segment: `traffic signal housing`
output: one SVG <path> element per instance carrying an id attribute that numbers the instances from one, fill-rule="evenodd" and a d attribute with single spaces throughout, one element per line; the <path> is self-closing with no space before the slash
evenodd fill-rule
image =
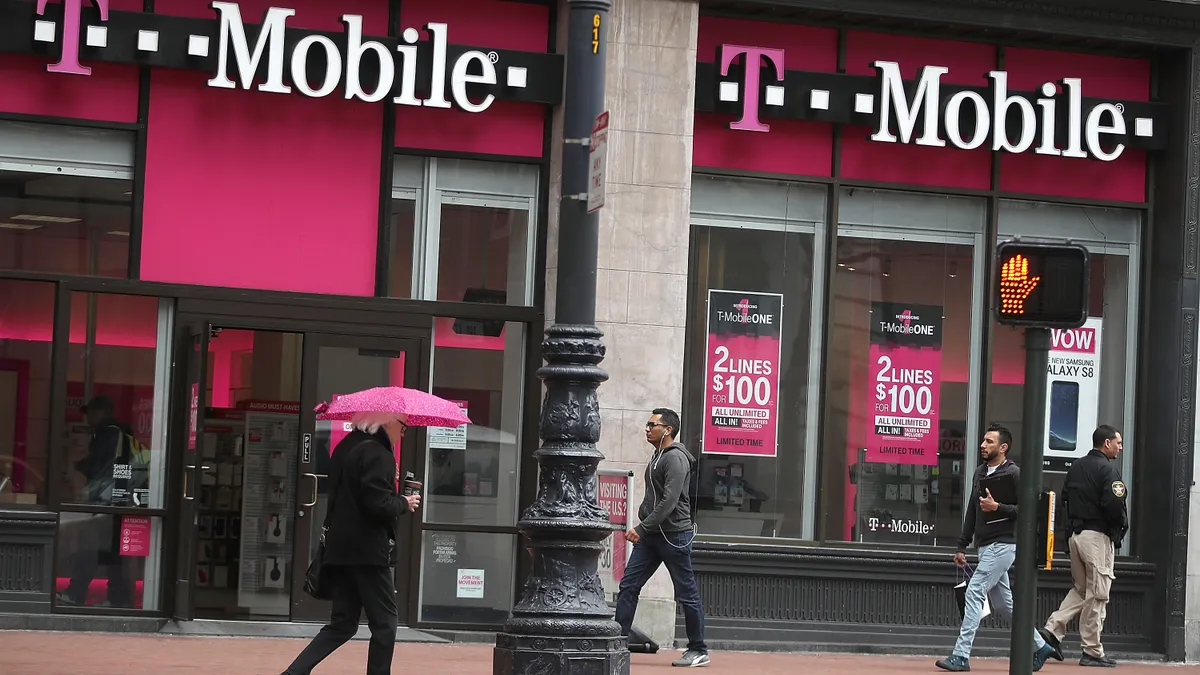
<path id="1" fill-rule="evenodd" d="M 1010 240 L 1000 244 L 997 250 L 997 277 L 994 295 L 998 322 L 1003 325 L 1050 328 L 1075 328 L 1083 325 L 1088 316 L 1089 284 L 1090 279 L 1089 252 L 1081 245 L 1070 243 L 1025 242 L 1018 240 Z"/>

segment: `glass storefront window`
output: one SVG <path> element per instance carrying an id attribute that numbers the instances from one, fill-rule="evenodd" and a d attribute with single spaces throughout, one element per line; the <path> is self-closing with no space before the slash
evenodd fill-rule
<path id="1" fill-rule="evenodd" d="M 999 204 L 999 240 L 1007 240 L 1013 236 L 1068 237 L 1088 247 L 1091 254 L 1089 321 L 1080 329 L 1052 332 L 1046 444 L 1043 448 L 1044 488 L 1059 491 L 1070 462 L 1091 450 L 1091 434 L 1098 424 L 1109 424 L 1121 429 L 1125 442 L 1123 455 L 1117 461 L 1128 486 L 1132 480 L 1133 420 L 1131 387 L 1136 373 L 1135 320 L 1131 321 L 1131 311 L 1136 318 L 1139 247 L 1142 218 L 1139 211 L 1095 208 L 1002 200 Z M 1022 331 L 997 324 L 992 320 L 991 373 L 987 399 L 987 418 L 1008 425 L 1016 439 L 1021 439 L 1024 398 L 1024 343 Z M 1021 449 L 1019 441 L 1011 456 L 1020 463 Z"/>
<path id="2" fill-rule="evenodd" d="M 0 268 L 7 269 L 126 278 L 128 269 L 132 209 L 134 133 L 126 132 L 0 121 Z"/>
<path id="3" fill-rule="evenodd" d="M 850 189 L 841 194 L 836 255 L 829 306 L 829 327 L 822 472 L 822 539 L 883 544 L 952 545 L 960 532 L 966 475 L 973 470 L 978 387 L 969 386 L 978 358 L 977 319 L 983 307 L 979 268 L 985 220 L 984 200 Z"/>
<path id="4" fill-rule="evenodd" d="M 47 505 L 47 457 L 49 417 L 49 401 L 55 297 L 55 285 L 50 283 L 9 280 L 0 280 L 0 504 Z"/>
<path id="5" fill-rule="evenodd" d="M 513 603 L 516 550 L 516 536 L 511 534 L 427 531 L 423 533 L 421 570 L 420 609 L 419 621 L 435 623 L 500 624 L 507 619 Z"/>
<path id="6" fill-rule="evenodd" d="M 814 311 L 814 272 L 819 266 L 826 198 L 825 188 L 785 182 L 729 179 L 698 176 L 693 181 L 691 262 L 692 293 L 688 302 L 687 360 L 681 438 L 699 457 L 695 519 L 701 535 L 811 538 L 805 506 L 811 480 L 816 411 L 809 406 L 809 393 L 816 390 L 811 344 L 820 311 Z M 768 322 L 779 325 L 746 342 L 746 349 L 735 354 L 718 330 L 710 339 L 710 315 L 721 308 L 708 306 L 710 298 L 730 298 L 730 312 L 741 302 L 747 314 L 773 315 Z M 748 405 L 769 421 L 754 431 L 727 433 L 721 403 L 735 404 L 739 383 Z M 739 375 L 730 388 L 725 363 L 738 362 L 753 351 L 762 362 L 751 380 Z"/>
<path id="7" fill-rule="evenodd" d="M 533 300 L 532 266 L 534 260 L 539 172 L 537 166 L 494 162 L 423 158 L 399 156 L 394 160 L 389 293 L 392 297 L 411 297 L 431 300 L 518 305 L 531 305 Z"/>
<path id="8" fill-rule="evenodd" d="M 57 558 L 55 568 L 56 603 L 59 608 L 94 607 L 148 610 L 158 610 L 160 581 L 158 571 L 162 541 L 162 518 L 143 516 L 65 512 L 60 515 L 57 540 Z"/>
<path id="9" fill-rule="evenodd" d="M 70 342 L 68 351 L 66 427 L 61 459 L 64 503 L 135 508 L 162 508 L 165 459 L 165 401 L 169 371 L 167 327 L 170 314 L 169 303 L 154 297 L 82 293 L 71 294 Z"/>
<path id="10" fill-rule="evenodd" d="M 470 526 L 515 526 L 517 517 L 522 416 L 522 393 L 526 374 L 524 324 L 511 322 L 437 318 L 435 324 L 432 393 L 457 402 L 465 409 L 474 424 L 458 429 L 430 429 L 427 435 L 426 489 L 422 512 L 426 523 L 448 523 Z"/>

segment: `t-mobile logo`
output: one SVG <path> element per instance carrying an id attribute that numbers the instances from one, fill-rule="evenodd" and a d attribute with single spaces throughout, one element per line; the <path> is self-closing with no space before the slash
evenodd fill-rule
<path id="1" fill-rule="evenodd" d="M 743 63 L 745 73 L 742 91 L 742 115 L 738 120 L 730 125 L 730 129 L 767 132 L 771 128 L 759 120 L 760 63 L 764 59 L 773 69 L 776 83 L 784 80 L 784 50 L 736 45 L 723 45 L 721 51 L 720 73 L 722 77 L 728 76 L 731 65 L 738 56 L 744 56 Z M 776 85 L 768 85 L 767 90 L 768 104 L 776 104 L 772 99 L 777 97 L 782 101 L 783 88 Z M 724 82 L 720 86 L 730 85 L 734 88 L 732 92 L 722 91 L 721 100 L 737 100 L 736 83 Z"/>
<path id="2" fill-rule="evenodd" d="M 49 72 L 84 75 L 91 75 L 91 68 L 81 65 L 79 61 L 79 46 L 82 6 L 84 0 L 63 0 L 62 48 L 60 60 L 56 63 L 46 66 Z M 109 0 L 89 0 L 98 10 L 101 20 L 107 21 L 109 12 Z M 44 15 L 50 0 L 37 0 L 36 12 L 40 16 Z M 41 30 L 44 24 L 53 30 L 53 24 L 46 22 L 40 22 L 36 29 Z"/>

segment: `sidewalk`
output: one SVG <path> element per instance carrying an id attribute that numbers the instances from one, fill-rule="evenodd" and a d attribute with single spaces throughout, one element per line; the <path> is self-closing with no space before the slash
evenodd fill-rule
<path id="1" fill-rule="evenodd" d="M 274 638 L 208 638 L 79 633 L 34 632 L 0 632 L 0 673 L 8 675 L 277 675 L 306 644 L 306 640 Z M 703 671 L 708 675 L 851 675 L 884 672 L 895 675 L 938 673 L 931 658 L 794 654 L 714 653 L 712 664 Z M 398 644 L 392 673 L 414 673 L 428 675 L 490 675 L 492 654 L 489 646 L 410 644 Z M 367 643 L 352 640 L 315 671 L 316 675 L 352 675 L 364 671 Z M 663 651 L 653 655 L 633 654 L 631 672 L 640 675 L 680 673 L 669 665 L 679 652 Z M 1120 675 L 1200 675 L 1200 667 L 1121 663 Z M 1008 660 L 974 659 L 973 672 L 1000 675 L 1008 672 Z M 1074 661 L 1052 662 L 1041 672 L 1050 675 L 1067 675 L 1081 672 Z"/>

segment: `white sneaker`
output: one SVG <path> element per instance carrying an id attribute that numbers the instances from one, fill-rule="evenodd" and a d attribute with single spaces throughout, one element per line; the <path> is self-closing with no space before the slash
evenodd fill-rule
<path id="1" fill-rule="evenodd" d="M 710 658 L 707 652 L 703 652 L 696 650 L 688 650 L 677 660 L 671 664 L 675 667 L 701 667 L 710 664 Z"/>

